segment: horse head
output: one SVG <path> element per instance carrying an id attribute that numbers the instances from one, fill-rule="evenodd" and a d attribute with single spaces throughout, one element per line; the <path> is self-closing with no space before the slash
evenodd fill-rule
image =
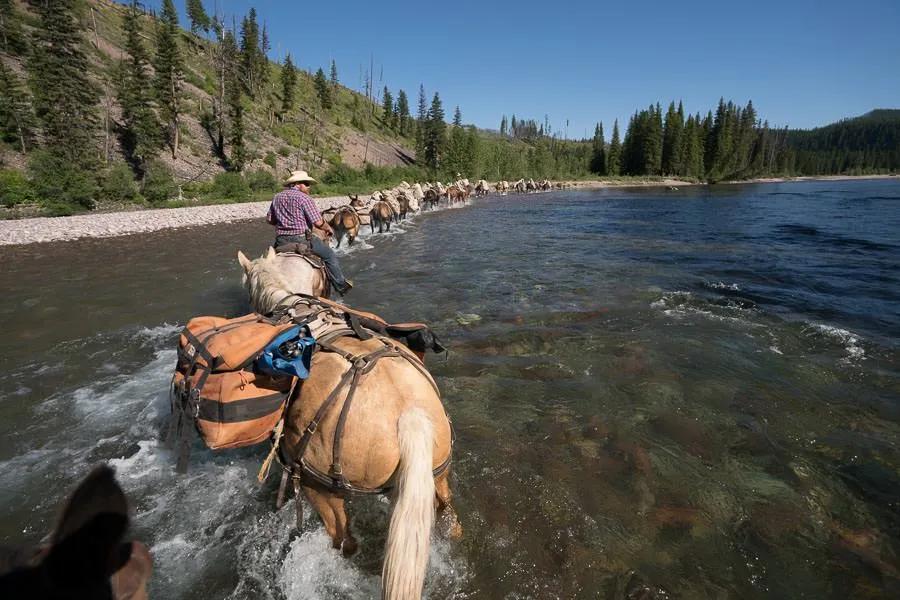
<path id="1" fill-rule="evenodd" d="M 69 499 L 48 546 L 29 551 L 20 549 L 7 553 L 0 567 L 0 597 L 46 599 L 78 598 L 87 600 L 102 599 L 145 599 L 147 582 L 152 571 L 152 559 L 146 547 L 139 542 L 123 542 L 129 522 L 126 498 L 109 467 L 101 466 L 92 471 L 79 485 Z"/>

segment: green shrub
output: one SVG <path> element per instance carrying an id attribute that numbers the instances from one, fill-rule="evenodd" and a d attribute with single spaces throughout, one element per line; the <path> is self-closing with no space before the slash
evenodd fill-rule
<path id="1" fill-rule="evenodd" d="M 275 153 L 270 151 L 266 155 L 263 160 L 263 163 L 269 166 L 274 169 L 277 167 L 277 157 Z"/>
<path id="2" fill-rule="evenodd" d="M 250 189 L 247 182 L 241 174 L 236 172 L 225 172 L 219 174 L 214 178 L 211 193 L 214 196 L 219 199 L 225 199 L 235 201 L 246 201 L 250 195 Z"/>
<path id="3" fill-rule="evenodd" d="M 164 203 L 171 198 L 177 196 L 178 190 L 171 171 L 167 165 L 160 161 L 156 160 L 149 163 L 145 173 L 142 189 L 143 196 L 152 204 L 157 205 Z"/>
<path id="4" fill-rule="evenodd" d="M 73 211 L 93 208 L 97 190 L 97 183 L 93 174 L 55 156 L 45 150 L 33 152 L 29 162 L 29 169 L 32 187 L 39 202 L 52 211 Z"/>
<path id="5" fill-rule="evenodd" d="M 278 150 L 278 154 L 285 158 L 291 156 L 293 150 L 291 147 L 284 145 L 286 146 L 281 146 Z"/>
<path id="6" fill-rule="evenodd" d="M 256 192 L 268 191 L 273 192 L 278 189 L 278 183 L 274 175 L 265 170 L 258 170 L 247 174 L 245 178 L 248 186 L 251 191 Z"/>
<path id="7" fill-rule="evenodd" d="M 31 185 L 23 172 L 16 170 L 0 170 L 0 204 L 7 207 L 11 207 L 19 204 L 33 202 L 35 201 L 35 195 Z"/>
<path id="8" fill-rule="evenodd" d="M 99 199 L 111 202 L 127 202 L 129 203 L 138 202 L 142 199 L 140 195 L 139 186 L 135 180 L 134 175 L 129 166 L 123 163 L 117 163 L 106 169 L 102 176 L 99 193 Z"/>

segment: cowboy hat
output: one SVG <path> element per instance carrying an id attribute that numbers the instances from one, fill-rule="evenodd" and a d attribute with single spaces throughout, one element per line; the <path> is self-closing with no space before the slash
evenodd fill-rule
<path id="1" fill-rule="evenodd" d="M 298 183 L 317 183 L 317 181 L 308 175 L 308 173 L 304 170 L 300 170 L 296 171 L 292 171 L 289 177 L 285 180 L 284 184 L 286 185 Z"/>

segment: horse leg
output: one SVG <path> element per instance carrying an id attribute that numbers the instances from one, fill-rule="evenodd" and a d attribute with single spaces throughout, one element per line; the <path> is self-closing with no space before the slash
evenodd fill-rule
<path id="1" fill-rule="evenodd" d="M 337 532 L 342 541 L 341 549 L 344 556 L 349 557 L 356 553 L 358 547 L 357 541 L 353 536 L 350 527 L 350 521 L 345 508 L 345 502 L 343 497 L 335 495 L 330 495 L 328 501 L 337 520 Z"/>
<path id="2" fill-rule="evenodd" d="M 321 518 L 328 534 L 332 539 L 332 547 L 336 549 L 340 549 L 343 536 L 338 533 L 338 519 L 329 500 L 333 494 L 311 486 L 302 485 L 303 492 L 309 502 Z"/>
<path id="3" fill-rule="evenodd" d="M 440 475 L 435 481 L 437 513 L 437 519 L 443 534 L 452 539 L 457 540 L 462 537 L 462 528 L 457 515 L 451 504 L 451 493 L 449 485 L 449 467 L 445 472 Z"/>

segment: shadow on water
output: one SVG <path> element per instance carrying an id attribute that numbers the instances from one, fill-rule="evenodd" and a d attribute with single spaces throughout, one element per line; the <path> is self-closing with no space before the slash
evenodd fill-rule
<path id="1" fill-rule="evenodd" d="M 351 302 L 393 320 L 429 321 L 451 348 L 450 356 L 430 362 L 457 430 L 453 487 L 466 535 L 460 543 L 437 540 L 430 558 L 427 591 L 430 598 L 897 597 L 900 538 L 898 435 L 900 380 L 898 376 L 900 217 L 893 208 L 896 181 L 738 186 L 705 189 L 609 190 L 487 198 L 473 206 L 419 216 L 388 235 L 368 235 L 341 258 L 356 283 Z M 190 474 L 175 476 L 171 456 L 158 442 L 168 411 L 166 392 L 179 325 L 194 314 L 240 314 L 247 310 L 234 254 L 261 254 L 272 232 L 262 223 L 251 223 L 55 245 L 2 249 L 3 320 L 10 325 L 0 347 L 6 371 L 0 378 L 0 541 L 18 541 L 47 530 L 58 501 L 89 464 L 104 460 L 115 465 L 136 506 L 137 534 L 149 542 L 155 557 L 154 598 L 369 598 L 377 595 L 388 504 L 373 498 L 353 499 L 351 509 L 362 550 L 350 561 L 329 550 L 323 528 L 308 506 L 301 534 L 293 528 L 291 506 L 273 514 L 274 485 L 257 488 L 253 479 L 266 449 L 259 447 L 214 454 L 195 444 Z"/>

